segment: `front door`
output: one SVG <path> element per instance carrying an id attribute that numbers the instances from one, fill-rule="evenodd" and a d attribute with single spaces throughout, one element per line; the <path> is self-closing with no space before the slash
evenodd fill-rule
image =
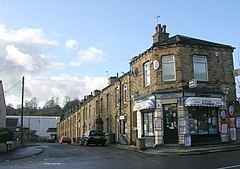
<path id="1" fill-rule="evenodd" d="M 167 105 L 163 105 L 164 124 L 164 144 L 178 144 L 178 132 L 177 115 L 177 104 L 169 104 Z"/>

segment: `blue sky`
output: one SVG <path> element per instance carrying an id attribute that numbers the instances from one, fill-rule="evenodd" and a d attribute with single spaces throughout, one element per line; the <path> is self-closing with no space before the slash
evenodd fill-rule
<path id="1" fill-rule="evenodd" d="M 178 34 L 211 41 L 230 45 L 236 48 L 234 53 L 235 63 L 235 68 L 239 67 L 240 26 L 239 19 L 239 13 L 240 1 L 236 0 L 229 1 L 225 0 L 220 1 L 214 0 L 210 1 L 206 0 L 197 1 L 189 0 L 173 0 L 169 1 L 157 0 L 150 0 L 146 1 L 136 0 L 71 0 L 65 1 L 53 0 L 49 1 L 45 0 L 26 0 L 22 1 L 14 0 L 0 0 L 0 58 L 3 62 L 0 62 L 0 78 L 3 82 L 4 86 L 6 102 L 16 105 L 21 103 L 21 83 L 17 84 L 14 88 L 12 88 L 24 75 L 26 79 L 26 90 L 25 99 L 29 100 L 34 97 L 38 98 L 40 105 L 42 105 L 52 97 L 59 98 L 61 106 L 64 96 L 69 96 L 73 99 L 77 97 L 81 99 L 95 89 L 101 89 L 107 86 L 107 76 L 114 76 L 118 73 L 129 71 L 129 63 L 132 58 L 148 49 L 152 44 L 152 37 L 157 21 L 156 16 L 160 16 L 158 23 L 167 25 L 167 31 L 172 36 Z"/>

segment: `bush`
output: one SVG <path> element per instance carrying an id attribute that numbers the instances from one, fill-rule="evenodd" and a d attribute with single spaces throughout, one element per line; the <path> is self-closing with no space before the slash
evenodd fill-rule
<path id="1" fill-rule="evenodd" d="M 6 128 L 0 128 L 0 143 L 3 143 L 7 141 L 12 141 L 14 137 L 14 135 L 12 131 L 10 129 Z"/>

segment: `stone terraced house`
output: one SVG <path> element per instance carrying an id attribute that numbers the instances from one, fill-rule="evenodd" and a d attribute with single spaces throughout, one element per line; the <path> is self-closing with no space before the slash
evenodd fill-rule
<path id="1" fill-rule="evenodd" d="M 183 145 L 187 146 L 203 144 L 209 144 L 227 142 L 231 140 L 229 133 L 233 131 L 230 122 L 232 117 L 234 117 L 234 107 L 236 103 L 235 84 L 235 79 L 233 75 L 233 55 L 234 47 L 226 45 L 193 38 L 180 35 L 170 37 L 166 30 L 166 26 L 158 24 L 153 37 L 153 43 L 151 47 L 141 54 L 132 58 L 130 65 L 130 71 L 121 76 L 110 77 L 108 86 L 101 90 L 96 90 L 88 96 L 85 96 L 80 105 L 72 108 L 62 121 L 58 124 L 57 130 L 59 136 L 64 135 L 70 136 L 74 141 L 80 138 L 87 130 L 94 129 L 102 129 L 105 133 L 114 135 L 115 141 L 122 144 L 136 144 L 138 140 L 144 140 L 147 147 L 169 144 L 174 145 Z"/>

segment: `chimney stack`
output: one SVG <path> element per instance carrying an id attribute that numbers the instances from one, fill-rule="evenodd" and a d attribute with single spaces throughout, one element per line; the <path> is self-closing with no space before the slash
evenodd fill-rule
<path id="1" fill-rule="evenodd" d="M 169 33 L 166 32 L 166 25 L 161 26 L 161 24 L 158 24 L 155 28 L 156 31 L 154 35 L 153 36 L 153 45 L 160 45 L 165 42 L 167 42 L 167 41 L 169 38 Z"/>

